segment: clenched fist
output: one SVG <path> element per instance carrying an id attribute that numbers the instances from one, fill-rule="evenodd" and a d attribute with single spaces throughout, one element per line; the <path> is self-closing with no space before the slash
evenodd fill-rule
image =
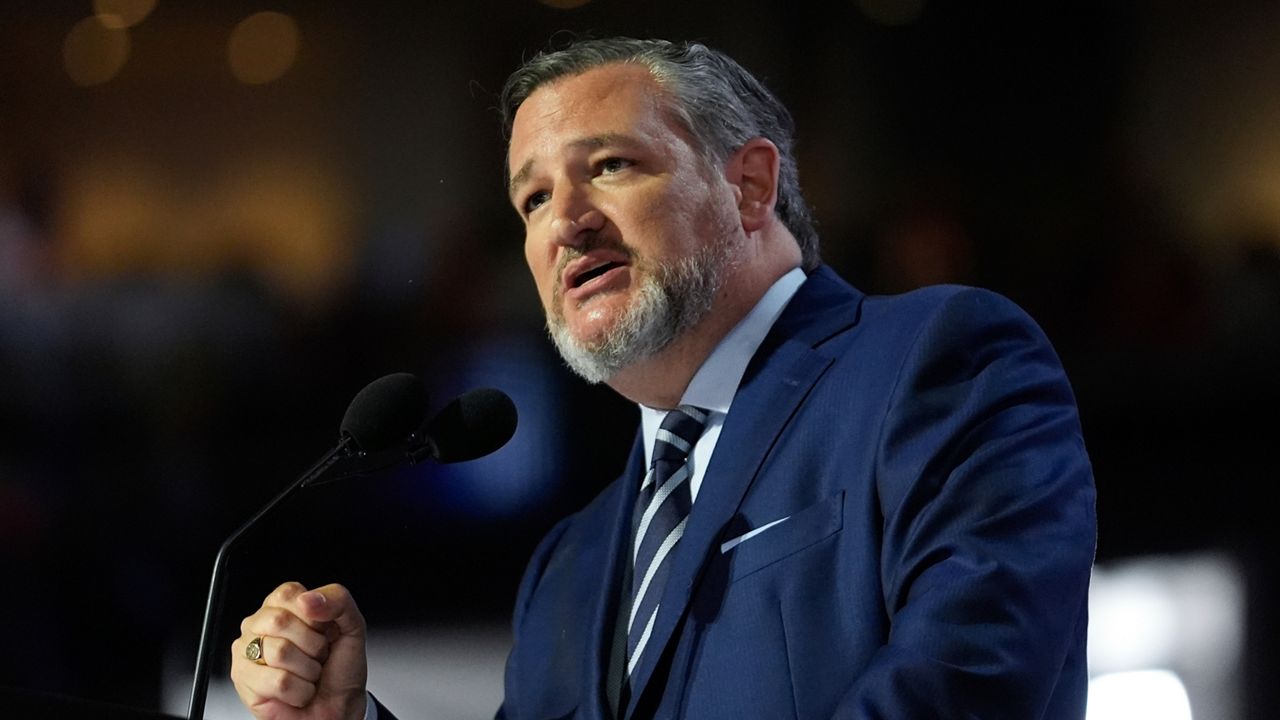
<path id="1" fill-rule="evenodd" d="M 232 643 L 231 679 L 243 703 L 260 720 L 361 720 L 365 712 L 367 671 L 365 622 L 348 590 L 337 583 L 310 590 L 295 582 L 286 582 L 269 594 L 260 608 L 241 623 L 242 635 Z M 255 662 L 245 652 L 251 641 L 260 638 L 261 657 Z"/>

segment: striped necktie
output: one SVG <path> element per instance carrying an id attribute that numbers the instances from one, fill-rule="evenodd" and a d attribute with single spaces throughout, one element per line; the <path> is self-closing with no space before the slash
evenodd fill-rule
<path id="1" fill-rule="evenodd" d="M 690 471 L 687 459 L 704 428 L 708 415 L 706 410 L 685 405 L 668 412 L 656 434 L 651 466 L 641 487 L 633 520 L 634 541 L 631 609 L 627 626 L 627 660 L 624 684 L 630 677 L 644 651 L 659 608 L 659 603 L 672 562 L 672 551 L 683 534 L 692 502 L 689 479 Z"/>

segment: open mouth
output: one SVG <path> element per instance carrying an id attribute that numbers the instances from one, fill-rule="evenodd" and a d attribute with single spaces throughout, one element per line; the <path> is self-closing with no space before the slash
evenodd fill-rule
<path id="1" fill-rule="evenodd" d="M 573 277 L 571 281 L 571 288 L 577 288 L 617 267 L 623 266 L 620 262 L 606 262 L 602 264 L 589 269 Z"/>

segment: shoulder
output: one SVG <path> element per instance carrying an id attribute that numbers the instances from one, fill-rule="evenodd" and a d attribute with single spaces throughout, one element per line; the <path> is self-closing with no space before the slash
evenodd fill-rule
<path id="1" fill-rule="evenodd" d="M 928 286 L 896 295 L 867 295 L 849 283 L 827 266 L 821 266 L 810 274 L 778 323 L 782 335 L 822 345 L 851 333 L 855 337 L 874 337 L 878 343 L 910 344 L 922 333 L 946 330 L 963 335 L 993 325 L 1021 326 L 1038 339 L 1043 339 L 1043 334 L 1033 319 L 1011 299 L 990 290 L 956 284 Z"/>
<path id="2" fill-rule="evenodd" d="M 861 348 L 875 347 L 893 363 L 900 364 L 935 356 L 953 356 L 976 361 L 991 358 L 991 353 L 1004 354 L 1032 348 L 1051 357 L 1050 363 L 1059 364 L 1048 338 L 1034 319 L 1022 308 L 1007 297 L 986 289 L 957 285 L 938 285 L 890 296 L 866 296 L 857 328 Z"/>
<path id="3" fill-rule="evenodd" d="M 1014 322 L 1037 326 L 1028 313 L 1007 297 L 988 289 L 959 285 L 937 285 L 922 288 L 898 295 L 868 296 L 864 304 L 865 319 L 872 322 L 887 322 L 917 328 L 944 320 L 965 327 L 980 326 L 1000 322 Z"/>

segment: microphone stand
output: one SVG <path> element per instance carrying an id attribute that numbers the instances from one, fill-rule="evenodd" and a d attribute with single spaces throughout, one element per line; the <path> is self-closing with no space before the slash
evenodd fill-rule
<path id="1" fill-rule="evenodd" d="M 474 459 L 492 452 L 509 440 L 515 429 L 516 417 L 510 398 L 496 390 L 473 391 L 453 400 L 424 429 L 417 418 L 418 430 L 407 432 L 407 439 L 393 431 L 410 419 L 404 411 L 406 398 L 422 394 L 420 383 L 411 375 L 395 374 L 374 381 L 357 395 L 348 409 L 337 445 L 231 535 L 221 546 L 216 557 L 203 622 L 187 720 L 202 720 L 206 702 L 213 648 L 214 627 L 223 610 L 226 569 L 231 551 L 241 538 L 265 516 L 302 488 L 344 478 L 386 470 L 399 465 L 414 464 L 427 460 L 445 463 Z M 480 437 L 478 444 L 465 438 Z M 370 409 L 377 409 L 383 414 L 370 413 Z"/>
<path id="2" fill-rule="evenodd" d="M 351 457 L 352 437 L 343 433 L 337 446 L 328 453 L 227 538 L 220 548 L 215 560 L 203 622 L 187 720 L 203 720 L 213 653 L 213 630 L 217 618 L 221 616 L 225 592 L 225 572 L 230 552 L 243 535 L 269 513 L 299 490 L 320 480 L 340 461 Z"/>

